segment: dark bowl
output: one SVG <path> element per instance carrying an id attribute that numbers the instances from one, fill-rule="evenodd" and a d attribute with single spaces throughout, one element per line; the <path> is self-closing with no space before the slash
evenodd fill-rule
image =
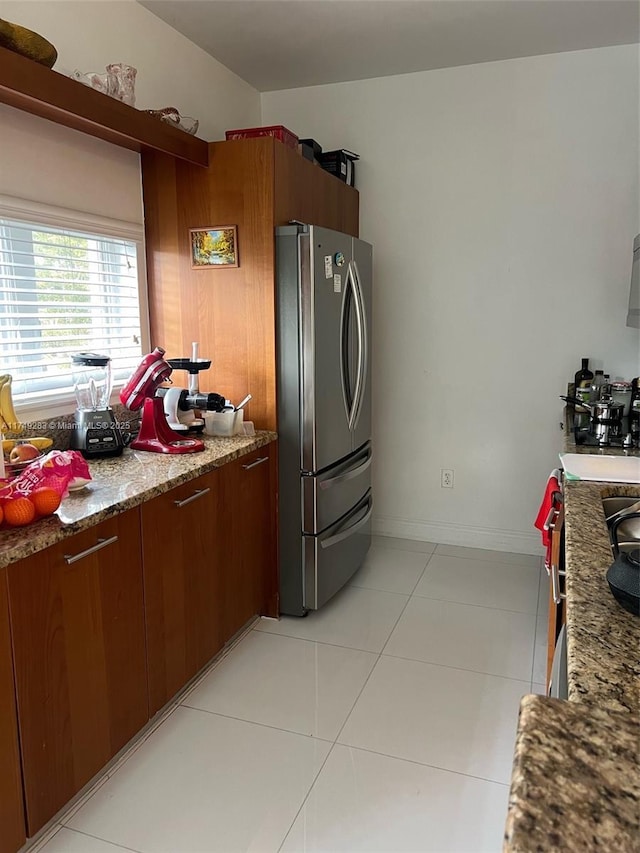
<path id="1" fill-rule="evenodd" d="M 629 559 L 625 553 L 621 552 L 616 560 L 609 569 L 606 576 L 611 592 L 618 603 L 626 610 L 636 616 L 640 616 L 640 569 Z M 640 555 L 640 551 L 636 551 L 635 555 Z"/>

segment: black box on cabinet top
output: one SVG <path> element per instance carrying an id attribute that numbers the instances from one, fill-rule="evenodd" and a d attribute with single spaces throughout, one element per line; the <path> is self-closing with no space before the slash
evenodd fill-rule
<path id="1" fill-rule="evenodd" d="M 299 139 L 299 145 L 300 151 L 303 157 L 313 162 L 319 161 L 320 156 L 322 153 L 322 147 L 313 139 L 309 138 L 307 139 Z"/>
<path id="2" fill-rule="evenodd" d="M 355 171 L 354 162 L 359 159 L 359 155 L 344 149 L 340 149 L 334 151 L 326 152 L 319 155 L 318 159 L 322 168 L 335 176 L 350 186 L 355 186 Z"/>

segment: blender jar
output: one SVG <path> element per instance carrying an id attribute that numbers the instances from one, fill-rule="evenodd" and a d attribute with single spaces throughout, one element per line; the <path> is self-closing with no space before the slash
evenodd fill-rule
<path id="1" fill-rule="evenodd" d="M 84 352 L 72 355 L 72 375 L 74 391 L 77 402 L 77 408 L 82 411 L 98 411 L 108 409 L 112 387 L 112 382 L 110 358 L 105 355 Z"/>

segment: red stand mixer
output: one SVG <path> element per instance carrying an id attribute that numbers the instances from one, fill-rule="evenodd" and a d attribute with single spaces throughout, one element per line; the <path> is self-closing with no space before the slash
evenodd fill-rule
<path id="1" fill-rule="evenodd" d="M 136 411 L 142 408 L 142 416 L 140 430 L 137 437 L 128 445 L 133 449 L 172 454 L 199 452 L 204 450 L 204 443 L 201 439 L 181 437 L 169 427 L 164 409 L 163 400 L 155 394 L 162 382 L 167 381 L 172 371 L 172 367 L 164 358 L 165 350 L 157 346 L 153 352 L 145 356 L 132 376 L 120 392 L 120 401 L 128 410 Z"/>

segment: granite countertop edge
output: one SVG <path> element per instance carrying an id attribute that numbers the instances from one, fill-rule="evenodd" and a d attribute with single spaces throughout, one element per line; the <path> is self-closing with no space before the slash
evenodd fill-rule
<path id="1" fill-rule="evenodd" d="M 521 701 L 503 850 L 512 853 L 530 853 L 543 850 L 559 850 L 578 853 L 594 850 L 640 850 L 640 776 L 637 769 L 640 720 L 638 713 L 616 712 L 608 709 L 586 708 L 583 704 L 527 694 Z"/>
<path id="2" fill-rule="evenodd" d="M 121 457 L 88 462 L 93 480 L 84 489 L 70 494 L 62 503 L 56 515 L 22 528 L 3 529 L 0 533 L 0 569 L 42 550 L 74 534 L 98 524 L 108 518 L 140 505 L 153 498 L 252 452 L 276 440 L 278 434 L 268 431 L 257 431 L 253 437 L 213 438 L 205 437 L 205 451 L 197 453 L 171 455 L 125 450 Z"/>
<path id="3" fill-rule="evenodd" d="M 565 488 L 566 613 L 568 689 L 569 700 L 617 711 L 639 711 L 640 669 L 637 652 L 640 647 L 640 621 L 621 607 L 611 593 L 606 578 L 607 571 L 613 560 L 601 497 L 608 495 L 640 495 L 640 485 L 583 481 L 566 481 Z"/>

